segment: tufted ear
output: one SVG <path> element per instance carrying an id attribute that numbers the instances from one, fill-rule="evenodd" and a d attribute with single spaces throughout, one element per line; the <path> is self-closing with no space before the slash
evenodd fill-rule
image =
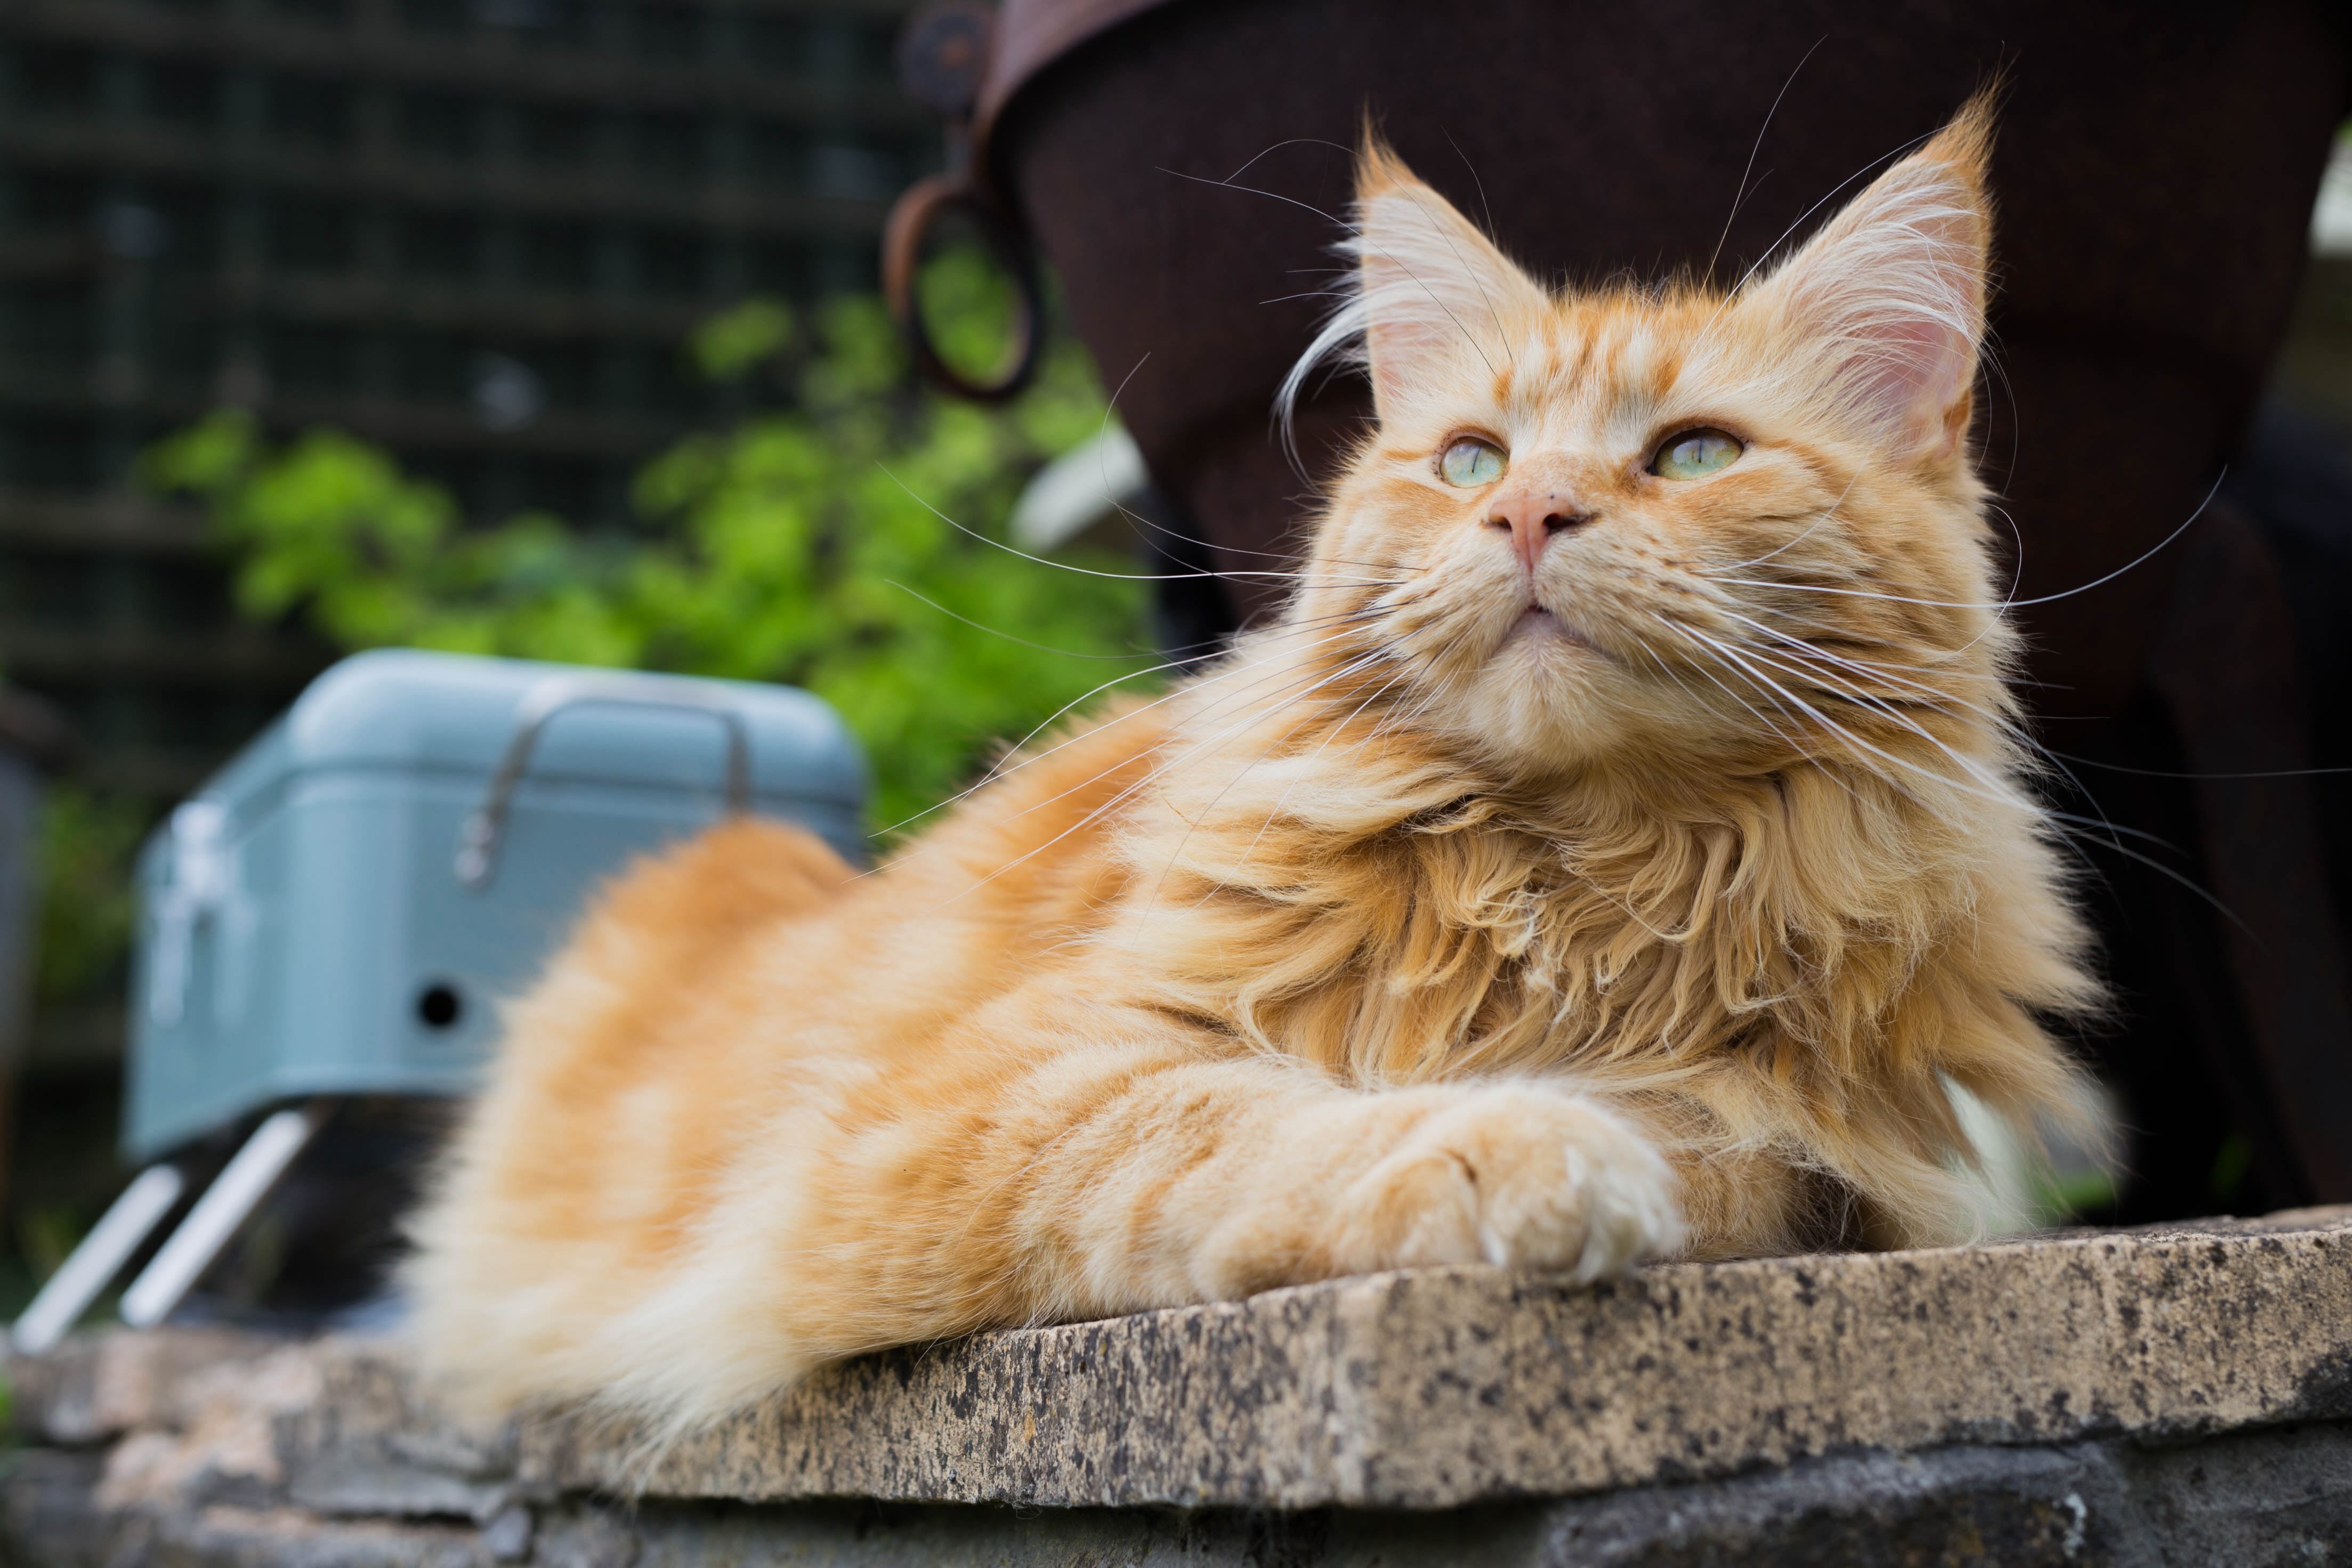
<path id="1" fill-rule="evenodd" d="M 1966 432 L 1984 321 L 1990 212 L 1986 185 L 1991 113 L 1990 95 L 1979 94 L 1927 145 L 1887 170 L 1772 275 L 1748 290 L 1742 308 L 1769 311 L 1780 332 L 1794 340 L 1792 360 L 1812 365 L 1819 386 L 1841 411 L 1901 457 L 1955 452 Z"/>
<path id="2" fill-rule="evenodd" d="M 1357 170 L 1356 234 L 1346 247 L 1357 258 L 1359 292 L 1352 312 L 1360 323 L 1380 413 L 1386 419 L 1412 404 L 1433 379 L 1464 361 L 1495 369 L 1508 362 L 1511 342 L 1525 331 L 1526 316 L 1545 307 L 1546 292 L 1444 198 L 1419 179 L 1387 148 L 1369 137 Z"/>

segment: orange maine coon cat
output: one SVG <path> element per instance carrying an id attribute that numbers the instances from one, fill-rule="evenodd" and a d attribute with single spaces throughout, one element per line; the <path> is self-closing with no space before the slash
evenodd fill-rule
<path id="1" fill-rule="evenodd" d="M 500 1057 L 418 1220 L 410 1278 L 425 1362 L 478 1405 L 588 1397 L 683 1425 L 720 1415 L 851 1352 L 971 1331 L 1197 1301 L 1361 1271 L 1477 1261 L 1603 1277 L 1650 1258 L 1927 1242 L 1965 1233 L 1969 1157 L 1956 1087 L 2018 1124 L 2067 1103 L 2073 1075 L 2037 1020 L 2095 1004 L 2046 816 L 2028 790 L 1981 485 L 1968 440 L 1987 284 L 1986 113 L 1979 104 L 1870 185 L 1800 250 L 1729 294 L 1691 285 L 1549 291 L 1377 146 L 1360 163 L 1351 298 L 1302 364 L 1360 350 L 1379 416 L 1332 490 L 1286 615 L 1157 701 L 1128 703 L 1018 755 L 883 871 L 860 878 L 805 833 L 740 820 L 620 878 L 511 1017 Z"/>

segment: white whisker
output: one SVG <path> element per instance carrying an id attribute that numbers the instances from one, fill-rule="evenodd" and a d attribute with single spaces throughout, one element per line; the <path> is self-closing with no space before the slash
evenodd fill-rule
<path id="1" fill-rule="evenodd" d="M 2000 611 L 2054 603 L 2095 589 L 2132 571 L 2168 547 L 2200 518 L 2228 474 L 2225 468 L 2216 478 L 2196 510 L 2159 542 L 2131 561 L 2093 581 L 2062 592 L 2029 599 L 1991 602 L 1944 601 L 1904 596 L 1869 590 L 1843 588 L 1826 584 L 1723 578 L 1717 580 L 1733 585 L 1814 593 L 1936 608 Z"/>
<path id="2" fill-rule="evenodd" d="M 1193 571 L 1160 574 L 1119 573 L 1085 567 L 1033 554 L 1000 542 L 951 518 L 911 489 L 886 465 L 877 462 L 876 467 L 919 505 L 952 528 L 986 545 L 1030 563 L 1078 574 L 1114 580 L 1145 582 L 1209 579 L 1269 579 L 1280 581 L 1305 581 L 1315 574 L 1305 571 Z M 1351 586 L 1393 586 L 1403 580 L 1393 578 L 1328 578 L 1333 584 Z"/>
<path id="3" fill-rule="evenodd" d="M 959 803 L 1000 779 L 1005 778 L 1077 742 L 1084 736 L 1073 736 L 1038 752 L 1023 755 L 1021 750 L 1086 701 L 1119 684 L 1185 667 L 1190 661 L 1178 660 L 1114 678 L 1071 700 L 1042 721 L 1005 752 L 1008 757 L 1019 755 L 1023 759 L 1010 767 L 993 767 L 966 789 L 879 831 L 887 835 Z M 1355 628 L 1350 625 L 1299 649 L 1272 652 L 1258 659 L 1243 662 L 1213 674 L 1196 677 L 1189 685 L 1178 688 L 1112 721 L 1119 723 L 1174 700 L 1201 687 L 1214 684 L 1288 657 L 1290 653 L 1308 651 L 1350 636 Z M 899 861 L 895 859 L 858 874 L 870 876 Z M 1269 632 L 1268 637 L 1286 635 L 1283 632 Z"/>

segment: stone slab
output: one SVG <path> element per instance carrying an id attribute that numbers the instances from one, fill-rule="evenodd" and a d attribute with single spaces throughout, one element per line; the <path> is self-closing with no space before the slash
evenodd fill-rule
<path id="1" fill-rule="evenodd" d="M 419 1394 L 391 1343 L 347 1339 L 294 1342 L 214 1333 L 101 1333 L 15 1369 L 19 1425 L 41 1445 L 110 1443 L 100 1501 L 117 1510 L 295 1506 L 327 1520 L 418 1512 L 488 1526 L 517 1504 L 591 1494 L 766 1503 L 800 1500 L 1291 1510 L 1433 1510 L 1697 1482 L 1829 1457 L 2107 1441 L 2177 1444 L 2293 1424 L 2352 1419 L 2352 1208 L 2186 1228 L 2063 1236 L 1985 1247 L 1659 1268 L 1601 1288 L 1476 1268 L 1379 1276 L 1106 1321 L 1001 1333 L 860 1360 L 703 1436 L 649 1455 L 639 1433 L 557 1414 L 486 1434 L 449 1426 Z"/>
<path id="2" fill-rule="evenodd" d="M 2168 1440 L 2262 1425 L 2352 1416 L 2352 1207 L 2188 1228 L 2074 1235 L 1989 1246 L 1658 1268 L 1596 1288 L 1483 1268 L 1413 1271 L 1270 1292 L 1246 1300 L 1029 1331 L 868 1358 L 835 1369 L 774 1403 L 651 1458 L 635 1433 L 557 1418 L 532 1423 L 520 1433 L 521 1474 L 542 1484 L 653 1495 L 768 1500 L 829 1496 L 1071 1506 L 1445 1509 L 1484 1500 L 1550 1497 L 1727 1475 L 1851 1448 L 1909 1452 L 1956 1444 L 2043 1444 L 2111 1436 Z"/>

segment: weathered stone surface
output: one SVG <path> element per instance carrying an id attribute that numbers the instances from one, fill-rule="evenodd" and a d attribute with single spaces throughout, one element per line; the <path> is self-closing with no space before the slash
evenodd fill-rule
<path id="1" fill-rule="evenodd" d="M 497 1568 L 478 1531 L 437 1521 L 408 1520 L 322 1520 L 294 1508 L 258 1500 L 242 1505 L 218 1502 L 172 1507 L 109 1507 L 98 1503 L 103 1461 L 92 1454 L 36 1449 L 12 1455 L 0 1477 L 0 1561 L 15 1568 Z"/>
<path id="2" fill-rule="evenodd" d="M 639 1542 L 634 1568 L 686 1568 L 781 1561 L 840 1568 L 972 1568 L 1008 1563 L 1098 1568 L 1128 1564 L 1195 1568 L 1906 1568 L 1977 1563 L 2009 1568 L 2288 1568 L 2338 1561 L 2352 1532 L 2352 1430 L 2305 1431 L 2221 1439 L 2191 1450 L 2147 1454 L 2124 1440 L 2015 1449 L 1961 1447 L 1905 1457 L 1882 1453 L 1820 1458 L 1748 1477 L 1546 1503 L 1493 1503 L 1444 1511 L 1317 1510 L 1301 1513 L 801 1504 L 731 1510 L 656 1504 L 621 1517 Z"/>
<path id="3" fill-rule="evenodd" d="M 531 1510 L 523 1503 L 510 1503 L 482 1526 L 482 1542 L 485 1548 L 497 1562 L 510 1563 L 526 1561 L 531 1556 L 535 1539 L 536 1519 Z"/>
<path id="4" fill-rule="evenodd" d="M 2070 1236 L 1988 1247 L 1662 1268 L 1595 1288 L 1475 1268 L 1380 1276 L 1096 1323 L 992 1334 L 955 1346 L 897 1352 L 848 1364 L 648 1464 L 629 1433 L 558 1418 L 530 1424 L 521 1436 L 523 1475 L 552 1486 L 756 1500 L 826 1496 L 1073 1505 L 1444 1508 L 1492 1497 L 1551 1496 L 1731 1473 L 1844 1448 L 2063 1441 L 2115 1433 L 2164 1438 L 2264 1423 L 2352 1415 L 2352 1209 L 2200 1229 Z"/>
<path id="5" fill-rule="evenodd" d="M 998 1334 L 844 1366 L 775 1405 L 647 1458 L 635 1435 L 560 1415 L 484 1433 L 440 1418 L 390 1342 L 346 1337 L 296 1342 L 215 1332 L 97 1333 L 15 1369 L 22 1447 L 0 1474 L 0 1562 L 367 1568 L 395 1563 L 625 1568 L 784 1560 L 814 1563 L 1164 1563 L 1609 1565 L 2321 1563 L 2352 1537 L 2352 1209 L 2177 1230 L 2069 1236 L 1980 1248 L 1663 1268 L 1593 1290 L 1474 1268 L 1380 1277 L 1101 1323 Z"/>
<path id="6" fill-rule="evenodd" d="M 88 1506 L 95 1462 L 87 1456 L 35 1451 L 0 1478 L 0 1562 L 51 1568 L 261 1568 L 488 1567 L 520 1561 L 548 1568 L 699 1568 L 784 1563 L 836 1568 L 1895 1568 L 1983 1564 L 1990 1568 L 2296 1568 L 2338 1561 L 2352 1534 L 2352 1426 L 2305 1426 L 2232 1435 L 2182 1448 L 2147 1450 L 2123 1438 L 2063 1446 L 1843 1454 L 1736 1478 L 1548 1502 L 1504 1502 L 1437 1511 L 1019 1509 L 1000 1505 L 887 1505 L 833 1500 L 766 1506 L 652 1501 L 631 1509 L 566 1500 L 499 1516 L 532 1521 L 530 1531 L 414 1520 L 324 1521 L 291 1510 L 220 1505 L 176 1512 L 108 1513 Z"/>
<path id="7" fill-rule="evenodd" d="M 100 1441 L 136 1428 L 185 1424 L 190 1398 L 203 1396 L 203 1374 L 240 1366 L 282 1347 L 283 1342 L 221 1330 L 175 1330 L 169 1333 L 77 1338 L 43 1358 L 11 1357 L 9 1375 L 19 1410 L 36 1414 L 39 1435 L 51 1441 L 74 1445 Z"/>

